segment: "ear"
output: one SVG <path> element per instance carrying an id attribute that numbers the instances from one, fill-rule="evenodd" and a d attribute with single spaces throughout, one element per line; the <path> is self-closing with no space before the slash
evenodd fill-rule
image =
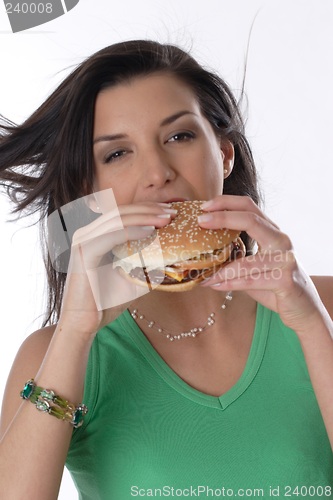
<path id="1" fill-rule="evenodd" d="M 234 161 L 234 147 L 232 143 L 227 139 L 223 138 L 220 142 L 220 147 L 223 160 L 224 178 L 227 178 L 231 173 L 233 169 Z"/>

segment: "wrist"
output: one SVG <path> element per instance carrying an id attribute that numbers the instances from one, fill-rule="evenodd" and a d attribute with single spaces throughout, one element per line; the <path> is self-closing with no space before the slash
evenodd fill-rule
<path id="1" fill-rule="evenodd" d="M 70 312 L 63 312 L 60 317 L 56 327 L 55 334 L 58 336 L 62 336 L 71 337 L 75 341 L 86 343 L 91 343 L 98 331 L 100 327 L 99 326 L 100 318 L 91 318 L 90 314 L 88 317 L 81 314 Z"/>
<path id="2" fill-rule="evenodd" d="M 306 343 L 315 341 L 322 336 L 326 336 L 333 341 L 333 322 L 326 310 L 322 313 L 319 313 L 308 320 L 305 326 L 294 331 L 299 339 L 301 343 Z"/>
<path id="3" fill-rule="evenodd" d="M 39 386 L 48 387 L 56 391 L 65 398 L 78 404 L 82 401 L 85 377 L 93 337 L 86 337 L 83 335 L 78 335 L 71 331 L 67 324 L 65 325 L 58 324 L 54 332 L 49 346 L 42 363 L 36 375 L 31 374 L 36 380 Z"/>
<path id="4" fill-rule="evenodd" d="M 60 420 L 67 421 L 75 428 L 82 427 L 84 417 L 88 411 L 88 408 L 82 403 L 76 406 L 76 405 L 58 395 L 51 389 L 47 389 L 36 385 L 34 379 L 31 379 L 26 382 L 20 395 L 23 400 L 28 400 L 35 405 L 37 410 L 51 415 Z"/>

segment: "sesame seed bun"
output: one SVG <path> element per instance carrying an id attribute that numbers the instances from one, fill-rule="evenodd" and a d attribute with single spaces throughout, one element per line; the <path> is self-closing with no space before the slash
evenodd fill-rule
<path id="1" fill-rule="evenodd" d="M 129 241 L 124 244 L 116 246 L 112 251 L 115 257 L 114 266 L 122 269 L 122 275 L 128 277 L 138 285 L 149 286 L 151 281 L 155 288 L 168 291 L 184 291 L 192 288 L 201 281 L 214 273 L 229 259 L 236 247 L 238 252 L 245 254 L 245 248 L 238 231 L 223 229 L 214 230 L 201 228 L 198 224 L 197 217 L 204 212 L 201 208 L 202 201 L 173 202 L 171 207 L 178 211 L 175 218 L 166 226 L 159 229 L 148 237 L 140 240 Z"/>

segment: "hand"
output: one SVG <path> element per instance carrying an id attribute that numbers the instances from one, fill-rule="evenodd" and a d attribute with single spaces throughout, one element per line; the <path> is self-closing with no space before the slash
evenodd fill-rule
<path id="1" fill-rule="evenodd" d="M 71 256 L 62 305 L 60 322 L 66 321 L 70 323 L 75 331 L 94 335 L 101 327 L 113 320 L 126 309 L 133 300 L 138 297 L 138 291 L 113 268 L 112 264 L 107 265 L 102 261 L 111 251 L 114 246 L 130 240 L 140 239 L 149 236 L 155 228 L 165 226 L 175 216 L 165 204 L 147 202 L 128 205 L 119 206 L 117 210 L 112 210 L 100 216 L 93 222 L 79 229 L 74 233 L 71 251 Z M 147 293 L 146 289 L 142 288 L 141 294 Z"/>
<path id="2" fill-rule="evenodd" d="M 278 313 L 285 324 L 299 334 L 312 329 L 326 312 L 313 283 L 297 261 L 291 241 L 258 207 L 249 197 L 226 195 L 222 195 L 213 199 L 208 207 L 202 209 L 208 212 L 205 221 L 199 218 L 200 227 L 213 229 L 225 227 L 233 230 L 245 231 L 257 242 L 259 250 L 256 254 L 241 258 L 228 264 L 220 270 L 212 277 L 204 282 L 201 286 L 210 286 L 217 290 L 240 290 L 244 291 L 261 304 Z"/>

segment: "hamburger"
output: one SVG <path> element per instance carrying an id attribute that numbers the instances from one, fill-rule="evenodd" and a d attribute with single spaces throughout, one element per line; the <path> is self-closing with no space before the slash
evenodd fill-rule
<path id="1" fill-rule="evenodd" d="M 121 274 L 135 284 L 153 289 L 172 292 L 186 291 L 191 289 L 203 280 L 215 274 L 220 268 L 231 260 L 245 255 L 245 247 L 240 237 L 240 232 L 224 228 L 215 230 L 201 228 L 198 224 L 197 217 L 204 212 L 201 208 L 202 201 L 173 202 L 171 207 L 178 211 L 174 219 L 167 225 L 156 230 L 152 235 L 140 240 L 129 241 L 113 248 L 112 252 L 114 256 L 113 267 L 118 269 Z"/>

